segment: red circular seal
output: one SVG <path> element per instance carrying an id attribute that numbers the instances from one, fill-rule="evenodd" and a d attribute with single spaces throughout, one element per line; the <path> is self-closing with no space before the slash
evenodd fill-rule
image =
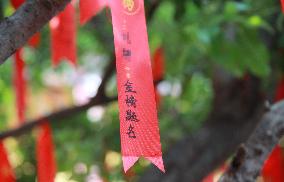
<path id="1" fill-rule="evenodd" d="M 138 13 L 141 7 L 141 1 L 139 0 L 121 0 L 124 11 L 127 15 L 134 15 Z"/>

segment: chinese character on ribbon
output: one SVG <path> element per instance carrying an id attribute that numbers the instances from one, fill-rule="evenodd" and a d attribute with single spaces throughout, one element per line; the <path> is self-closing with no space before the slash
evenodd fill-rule
<path id="1" fill-rule="evenodd" d="M 128 132 L 126 133 L 129 137 L 130 138 L 136 138 L 135 131 L 134 133 L 134 128 L 130 123 L 129 129 L 128 127 Z"/>
<path id="2" fill-rule="evenodd" d="M 126 121 L 131 121 L 136 122 L 140 121 L 137 119 L 137 116 L 135 112 L 131 110 L 127 110 L 126 113 Z"/>
<path id="3" fill-rule="evenodd" d="M 133 95 L 129 95 L 131 96 L 126 95 L 127 99 L 126 97 L 125 101 L 128 107 L 132 107 L 136 108 L 136 101 L 137 101 Z"/>
<path id="4" fill-rule="evenodd" d="M 124 85 L 125 87 L 125 91 L 126 93 L 133 92 L 131 93 L 136 93 L 135 89 L 134 91 L 132 84 L 134 83 L 131 83 L 128 79 L 127 81 Z"/>

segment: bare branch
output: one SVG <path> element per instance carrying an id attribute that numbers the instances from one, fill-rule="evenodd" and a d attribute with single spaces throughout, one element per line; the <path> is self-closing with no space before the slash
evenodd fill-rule
<path id="1" fill-rule="evenodd" d="M 0 22 L 0 65 L 4 63 L 7 58 L 13 54 L 16 50 L 24 45 L 28 41 L 31 36 L 37 32 L 54 16 L 64 9 L 66 5 L 71 1 L 69 0 L 28 0 L 11 16 L 7 18 Z"/>
<path id="2" fill-rule="evenodd" d="M 236 182 L 251 181 L 255 181 L 260 174 L 260 170 L 261 170 L 264 162 L 267 158 L 277 143 L 284 134 L 284 103 L 283 101 L 274 105 L 268 113 L 264 115 L 259 125 L 256 129 L 252 134 L 247 142 L 242 146 L 240 150 L 244 151 L 242 155 L 244 156 L 239 158 L 241 152 L 237 152 L 236 156 L 232 163 L 230 168 L 225 174 L 218 182 Z M 237 163 L 239 165 L 233 165 Z"/>
<path id="3" fill-rule="evenodd" d="M 35 127 L 45 122 L 49 122 L 49 123 L 61 121 L 67 121 L 66 117 L 67 118 L 70 117 L 77 113 L 82 112 L 93 106 L 97 105 L 101 105 L 109 103 L 109 102 L 117 100 L 117 98 L 116 97 L 110 98 L 102 98 L 96 97 L 93 99 L 88 103 L 80 106 L 76 106 L 65 109 L 36 119 L 34 120 L 25 121 L 26 124 L 24 124 L 17 128 L 6 131 L 0 133 L 0 139 L 3 139 L 9 137 L 16 137 L 21 135 L 31 130 Z"/>
<path id="4" fill-rule="evenodd" d="M 40 117 L 34 120 L 26 121 L 25 121 L 23 125 L 17 128 L 6 131 L 0 133 L 0 139 L 3 139 L 8 137 L 12 137 L 18 136 L 27 132 L 31 130 L 35 127 L 43 123 L 44 122 L 59 122 L 57 121 L 61 119 L 61 121 L 67 121 L 65 118 L 69 117 L 77 113 L 82 112 L 93 106 L 98 105 L 103 105 L 113 101 L 117 100 L 117 97 L 107 97 L 105 93 L 105 89 L 108 81 L 111 77 L 113 74 L 115 70 L 115 61 L 111 60 L 106 68 L 105 72 L 103 76 L 101 84 L 95 97 L 94 97 L 87 103 L 83 105 L 79 106 L 75 106 L 58 111 L 45 116 Z"/>

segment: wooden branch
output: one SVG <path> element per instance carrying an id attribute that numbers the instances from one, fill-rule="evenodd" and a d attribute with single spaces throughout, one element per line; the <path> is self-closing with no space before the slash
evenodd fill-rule
<path id="1" fill-rule="evenodd" d="M 37 32 L 54 16 L 64 9 L 66 5 L 71 1 L 69 0 L 28 0 L 11 16 L 5 19 L 0 22 L 0 65 L 4 63 L 8 57 L 12 55 L 16 50 L 24 45 L 28 41 L 31 36 Z"/>
<path id="2" fill-rule="evenodd" d="M 4 139 L 8 137 L 16 137 L 21 135 L 30 131 L 35 127 L 45 122 L 49 122 L 49 123 L 61 121 L 67 121 L 67 118 L 72 116 L 77 113 L 82 112 L 93 106 L 99 105 L 103 105 L 113 101 L 117 100 L 117 97 L 108 98 L 106 97 L 102 98 L 100 97 L 96 97 L 93 99 L 88 103 L 80 106 L 75 106 L 65 109 L 55 112 L 45 116 L 40 117 L 34 120 L 30 120 L 23 122 L 26 123 L 17 128 L 5 131 L 3 131 L 0 135 L 0 140 Z"/>
<path id="3" fill-rule="evenodd" d="M 116 64 L 115 66 L 116 61 L 113 57 L 111 60 L 114 60 L 110 62 L 105 69 L 105 72 L 100 85 L 97 92 L 97 96 L 104 97 L 106 97 L 106 89 L 107 83 L 111 77 L 114 73 L 115 72 Z"/>
<path id="4" fill-rule="evenodd" d="M 235 182 L 252 181 L 256 181 L 257 177 L 259 176 L 264 162 L 268 157 L 272 150 L 279 141 L 284 134 L 284 100 L 274 105 L 268 113 L 264 115 L 260 123 L 256 129 L 252 134 L 247 142 L 240 148 L 232 162 L 230 167 L 228 171 L 222 176 L 219 182 Z"/>

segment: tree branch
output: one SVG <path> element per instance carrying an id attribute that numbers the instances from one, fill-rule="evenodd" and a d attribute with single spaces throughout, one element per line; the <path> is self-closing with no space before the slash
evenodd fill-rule
<path id="1" fill-rule="evenodd" d="M 111 61 L 108 65 L 105 70 L 104 77 L 103 75 L 102 81 L 98 89 L 97 96 L 104 97 L 106 97 L 106 88 L 108 80 L 109 80 L 115 71 L 116 66 L 115 64 L 115 60 L 114 58 L 110 59 L 114 61 Z"/>
<path id="2" fill-rule="evenodd" d="M 50 122 L 48 123 L 57 122 L 61 119 L 66 119 L 64 121 L 67 121 L 66 118 L 72 116 L 73 114 L 81 112 L 93 106 L 106 104 L 113 101 L 117 100 L 117 97 L 108 98 L 106 97 L 104 98 L 96 97 L 93 99 L 88 103 L 80 106 L 76 106 L 61 110 L 42 117 L 32 120 L 25 121 L 26 124 L 24 124 L 17 128 L 5 131 L 1 133 L 0 134 L 0 140 L 4 139 L 8 137 L 16 137 L 21 135 L 31 130 L 35 127 L 45 122 Z"/>
<path id="3" fill-rule="evenodd" d="M 232 162 L 230 167 L 228 171 L 221 178 L 218 182 L 235 182 L 252 181 L 256 181 L 256 178 L 260 175 L 260 171 L 262 168 L 264 162 L 268 157 L 272 150 L 280 139 L 284 134 L 284 103 L 283 101 L 274 105 L 268 113 L 263 116 L 259 125 L 256 129 L 252 134 L 249 139 L 238 151 L 236 156 Z"/>
<path id="4" fill-rule="evenodd" d="M 76 113 L 78 113 L 84 111 L 93 106 L 99 105 L 103 105 L 113 101 L 117 100 L 117 97 L 107 97 L 105 93 L 106 86 L 108 81 L 111 77 L 113 74 L 115 70 L 115 60 L 111 60 L 106 68 L 105 72 L 103 76 L 102 81 L 98 89 L 96 96 L 92 98 L 89 102 L 83 105 L 79 106 L 75 106 L 58 111 L 45 116 L 40 117 L 34 120 L 25 121 L 24 124 L 17 128 L 5 131 L 1 133 L 0 134 L 0 139 L 2 139 L 13 136 L 14 137 L 18 136 L 27 132 L 31 130 L 35 127 L 43 123 L 44 122 L 59 122 L 56 120 L 64 119 L 71 116 Z M 63 120 L 66 121 L 68 120 Z"/>
<path id="5" fill-rule="evenodd" d="M 66 5 L 71 1 L 69 0 L 28 0 L 11 16 L 7 18 L 0 22 L 0 65 L 4 63 L 8 57 L 12 55 L 16 50 L 24 45 L 28 41 L 31 36 L 37 32 L 54 16 L 64 9 Z"/>

